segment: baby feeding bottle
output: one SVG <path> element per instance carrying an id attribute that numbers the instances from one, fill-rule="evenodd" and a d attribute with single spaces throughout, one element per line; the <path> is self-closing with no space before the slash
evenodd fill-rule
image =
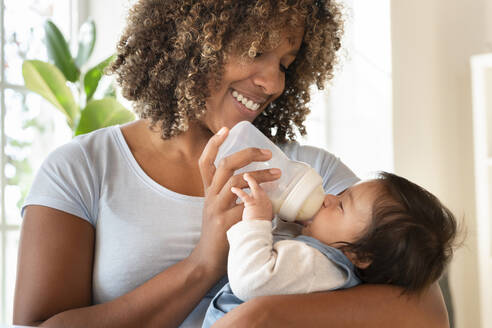
<path id="1" fill-rule="evenodd" d="M 311 219 L 320 208 L 323 202 L 325 194 L 322 185 L 322 178 L 316 171 L 307 164 L 302 162 L 290 160 L 282 151 L 253 125 L 247 121 L 242 121 L 234 126 L 230 131 L 228 136 L 220 147 L 215 162 L 216 167 L 221 159 L 241 150 L 246 148 L 255 147 L 265 149 L 269 149 L 272 153 L 272 158 L 264 162 L 253 162 L 234 173 L 240 173 L 273 168 L 277 168 L 281 169 L 282 173 L 281 177 L 277 180 L 270 182 L 264 182 L 261 185 L 269 197 L 272 202 L 274 212 L 284 219 L 291 222 L 295 220 L 301 221 Z"/>

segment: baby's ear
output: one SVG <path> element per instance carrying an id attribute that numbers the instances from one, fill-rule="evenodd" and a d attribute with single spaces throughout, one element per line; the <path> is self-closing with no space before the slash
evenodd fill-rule
<path id="1" fill-rule="evenodd" d="M 359 259 L 355 253 L 351 252 L 344 252 L 344 253 L 354 265 L 355 266 L 360 269 L 366 269 L 372 262 L 373 261 L 368 258 L 367 258 L 359 260 Z"/>

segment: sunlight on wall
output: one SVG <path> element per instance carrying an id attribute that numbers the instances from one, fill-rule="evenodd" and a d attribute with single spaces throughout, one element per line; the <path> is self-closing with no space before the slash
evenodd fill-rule
<path id="1" fill-rule="evenodd" d="M 367 1 L 361 0 L 346 1 L 346 32 L 340 67 L 327 91 L 314 95 L 311 115 L 306 123 L 309 136 L 302 142 L 324 148 L 338 156 L 357 174 L 363 178 L 372 172 L 382 170 L 393 171 L 392 117 L 391 59 L 390 10 L 390 0 Z"/>

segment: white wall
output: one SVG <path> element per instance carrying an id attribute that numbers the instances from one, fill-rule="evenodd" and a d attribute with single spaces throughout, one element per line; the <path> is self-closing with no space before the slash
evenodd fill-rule
<path id="1" fill-rule="evenodd" d="M 94 19 L 96 23 L 97 33 L 97 39 L 93 54 L 91 58 L 90 65 L 95 65 L 108 57 L 116 51 L 116 46 L 126 22 L 126 17 L 131 0 L 89 0 L 87 3 L 88 15 Z M 84 2 L 84 0 L 79 0 Z"/>
<path id="2" fill-rule="evenodd" d="M 486 13 L 492 6 L 485 0 L 462 1 L 458 0 L 394 0 L 392 4 L 393 84 L 395 171 L 417 182 L 436 194 L 458 217 L 463 218 L 468 230 L 466 245 L 458 251 L 451 267 L 451 283 L 456 314 L 456 326 L 461 328 L 480 327 L 480 318 L 478 294 L 477 257 L 474 185 L 472 109 L 469 59 L 471 55 L 484 52 L 487 48 Z"/>
<path id="3" fill-rule="evenodd" d="M 383 170 L 391 172 L 394 170 L 392 132 L 392 92 L 390 16 L 390 0 L 345 0 L 345 18 L 344 35 L 342 46 L 342 59 L 326 92 L 326 103 L 324 108 L 313 109 L 313 114 L 324 113 L 324 131 L 326 138 L 325 148 L 338 156 L 361 178 L 370 178 L 374 172 Z M 314 133 L 311 128 L 308 135 Z"/>

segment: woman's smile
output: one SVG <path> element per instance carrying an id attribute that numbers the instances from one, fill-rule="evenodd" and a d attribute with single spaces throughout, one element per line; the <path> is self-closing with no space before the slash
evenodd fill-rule
<path id="1" fill-rule="evenodd" d="M 253 111 L 257 111 L 266 100 L 267 100 L 266 97 L 261 97 L 265 99 L 260 100 L 260 97 L 257 96 L 255 97 L 245 92 L 232 89 L 232 96 L 239 102 L 241 102 L 244 106 Z"/>
<path id="2" fill-rule="evenodd" d="M 230 128 L 242 120 L 253 122 L 270 103 L 282 95 L 285 85 L 285 70 L 295 59 L 301 45 L 303 30 L 299 30 L 292 34 L 285 34 L 277 47 L 260 53 L 254 58 L 250 58 L 250 61 L 241 59 L 239 55 L 230 55 L 224 67 L 224 73 L 219 85 L 210 85 L 211 93 L 206 101 L 207 111 L 203 120 L 211 131 L 216 132 L 223 126 Z"/>
<path id="3" fill-rule="evenodd" d="M 259 110 L 263 105 L 266 100 L 261 102 L 257 102 L 252 99 L 233 89 L 232 88 L 230 94 L 233 99 L 232 100 L 235 106 L 240 112 L 240 113 L 246 117 L 246 119 L 252 121 L 259 114 Z"/>

